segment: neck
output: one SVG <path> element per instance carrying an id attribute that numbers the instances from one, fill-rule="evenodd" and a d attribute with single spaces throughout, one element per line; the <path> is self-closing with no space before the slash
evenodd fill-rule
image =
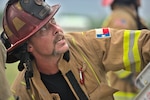
<path id="1" fill-rule="evenodd" d="M 58 57 L 59 56 L 55 57 L 57 56 L 53 57 L 44 57 L 46 58 L 40 57 L 42 58 L 38 57 L 36 58 L 36 62 L 37 68 L 39 71 L 40 72 L 44 74 L 50 75 L 53 74 L 57 73 L 59 71 L 58 66 L 58 62 L 60 58 L 60 56 Z"/>

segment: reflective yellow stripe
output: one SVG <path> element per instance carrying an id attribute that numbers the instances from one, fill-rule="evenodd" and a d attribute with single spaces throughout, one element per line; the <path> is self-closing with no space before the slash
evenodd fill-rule
<path id="1" fill-rule="evenodd" d="M 140 72 L 140 66 L 141 64 L 139 50 L 138 45 L 138 41 L 141 31 L 137 30 L 138 31 L 129 30 L 125 30 L 124 32 L 123 47 L 123 58 L 125 69 L 129 71 L 136 72 Z M 131 65 L 132 63 L 132 67 Z"/>
<path id="2" fill-rule="evenodd" d="M 30 89 L 26 91 L 28 92 L 28 95 L 33 99 L 31 100 L 35 100 L 35 98 L 33 94 Z"/>
<path id="3" fill-rule="evenodd" d="M 74 38 L 72 38 L 73 43 L 79 52 L 82 56 L 84 60 L 85 60 L 92 72 L 96 79 L 98 83 L 99 85 L 100 83 L 100 81 L 94 70 L 92 66 L 88 61 L 84 55 L 78 48 L 76 44 L 76 42 Z"/>
<path id="4" fill-rule="evenodd" d="M 35 100 L 33 93 L 32 96 L 31 94 L 32 100 Z"/>
<path id="5" fill-rule="evenodd" d="M 21 81 L 21 84 L 26 86 L 26 83 L 23 81 Z"/>
<path id="6" fill-rule="evenodd" d="M 108 86 L 112 87 L 111 86 L 110 80 L 106 79 L 107 81 Z"/>
<path id="7" fill-rule="evenodd" d="M 11 91 L 14 95 L 16 92 L 16 91 L 12 89 L 11 90 Z"/>
<path id="8" fill-rule="evenodd" d="M 102 27 L 108 27 L 108 25 L 111 19 L 111 16 L 110 16 L 105 19 L 107 20 L 104 20 L 103 24 L 102 22 Z"/>
<path id="9" fill-rule="evenodd" d="M 137 94 L 136 93 L 126 92 L 118 91 L 120 92 L 116 92 L 114 95 L 115 100 L 133 100 Z"/>
<path id="10" fill-rule="evenodd" d="M 130 32 L 129 30 L 125 30 L 124 34 L 123 45 L 123 60 L 126 70 L 130 71 L 131 70 L 130 67 L 130 62 L 128 58 L 129 46 L 129 38 L 130 34 L 129 36 Z"/>
<path id="11" fill-rule="evenodd" d="M 12 96 L 7 99 L 9 100 L 15 100 L 14 96 Z"/>
<path id="12" fill-rule="evenodd" d="M 120 78 L 124 78 L 128 76 L 128 75 L 132 73 L 129 71 L 124 70 L 120 70 L 115 72 L 118 76 Z"/>
<path id="13" fill-rule="evenodd" d="M 141 32 L 142 31 L 135 31 L 135 40 L 134 44 L 135 42 L 133 49 L 134 58 L 137 63 L 136 64 L 136 72 L 140 72 L 141 71 L 141 67 L 139 66 L 141 66 L 141 62 L 140 59 L 141 61 L 140 56 L 138 49 L 138 42 L 137 42 L 140 36 Z"/>
<path id="14" fill-rule="evenodd" d="M 84 35 L 84 32 L 80 33 L 83 35 Z"/>

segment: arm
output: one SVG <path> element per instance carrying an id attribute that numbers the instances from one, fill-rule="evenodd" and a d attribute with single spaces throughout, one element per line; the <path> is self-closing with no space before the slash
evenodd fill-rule
<path id="1" fill-rule="evenodd" d="M 110 29 L 111 38 L 108 39 L 106 45 L 106 50 L 104 55 L 105 59 L 103 59 L 103 63 L 107 71 L 112 70 L 117 70 L 124 69 L 132 72 L 137 73 L 141 72 L 143 68 L 147 65 L 150 60 L 150 31 L 148 30 L 122 30 Z"/>
<path id="2" fill-rule="evenodd" d="M 102 64 L 103 65 L 99 64 L 104 67 L 105 71 L 109 72 L 110 71 L 117 71 L 123 69 L 137 74 L 142 71 L 142 70 L 145 66 L 150 60 L 150 31 L 148 30 L 127 30 L 121 29 L 123 30 L 110 29 L 109 32 L 111 35 L 110 37 L 104 38 L 97 38 L 92 41 L 95 51 L 99 58 L 99 63 L 103 62 L 102 63 Z M 112 86 L 112 83 L 115 82 L 123 83 L 124 85 L 125 87 L 124 86 L 121 90 L 127 89 L 126 87 L 133 87 L 129 85 L 125 85 L 123 81 L 121 80 L 111 72 L 112 73 L 108 73 L 107 75 L 112 87 L 116 89 L 120 90 L 120 86 L 119 88 L 120 85 L 114 86 Z M 93 32 L 91 35 L 93 34 L 96 36 Z M 96 30 L 95 33 L 97 32 Z M 103 31 L 98 31 L 101 32 Z M 128 90 L 131 91 L 133 90 Z M 100 28 L 99 30 L 101 30 Z M 116 80 L 117 78 L 117 82 Z"/>
<path id="3" fill-rule="evenodd" d="M 9 85 L 7 79 L 6 80 L 5 69 L 6 55 L 6 50 L 4 46 L 1 41 L 0 39 L 0 100 L 8 100 L 8 99 L 11 95 Z"/>

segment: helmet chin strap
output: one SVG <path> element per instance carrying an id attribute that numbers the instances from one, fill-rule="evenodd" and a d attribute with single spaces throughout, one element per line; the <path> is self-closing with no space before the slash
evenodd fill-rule
<path id="1" fill-rule="evenodd" d="M 20 63 L 18 65 L 18 70 L 21 71 L 25 68 L 26 72 L 25 73 L 24 79 L 25 77 L 26 87 L 28 89 L 30 89 L 30 82 L 29 81 L 32 76 L 33 78 L 33 68 L 32 67 L 30 55 L 28 51 L 27 50 L 27 43 L 25 43 L 18 49 L 22 49 L 18 51 L 22 51 L 20 52 L 19 52 L 18 56 L 20 60 Z"/>

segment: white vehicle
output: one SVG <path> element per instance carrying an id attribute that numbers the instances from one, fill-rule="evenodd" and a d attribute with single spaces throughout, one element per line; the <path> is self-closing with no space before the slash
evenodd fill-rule
<path id="1" fill-rule="evenodd" d="M 138 94 L 135 98 L 134 100 L 150 100 L 150 83 L 146 85 Z"/>
<path id="2" fill-rule="evenodd" d="M 147 65 L 143 70 L 137 77 L 135 81 L 135 86 L 136 84 L 137 88 L 142 89 L 150 83 L 150 63 L 147 64 Z"/>
<path id="3" fill-rule="evenodd" d="M 140 92 L 138 94 L 135 98 L 134 100 L 150 100 L 150 62 L 137 77 L 135 81 L 135 85 L 136 85 L 138 89 L 139 87 Z"/>

